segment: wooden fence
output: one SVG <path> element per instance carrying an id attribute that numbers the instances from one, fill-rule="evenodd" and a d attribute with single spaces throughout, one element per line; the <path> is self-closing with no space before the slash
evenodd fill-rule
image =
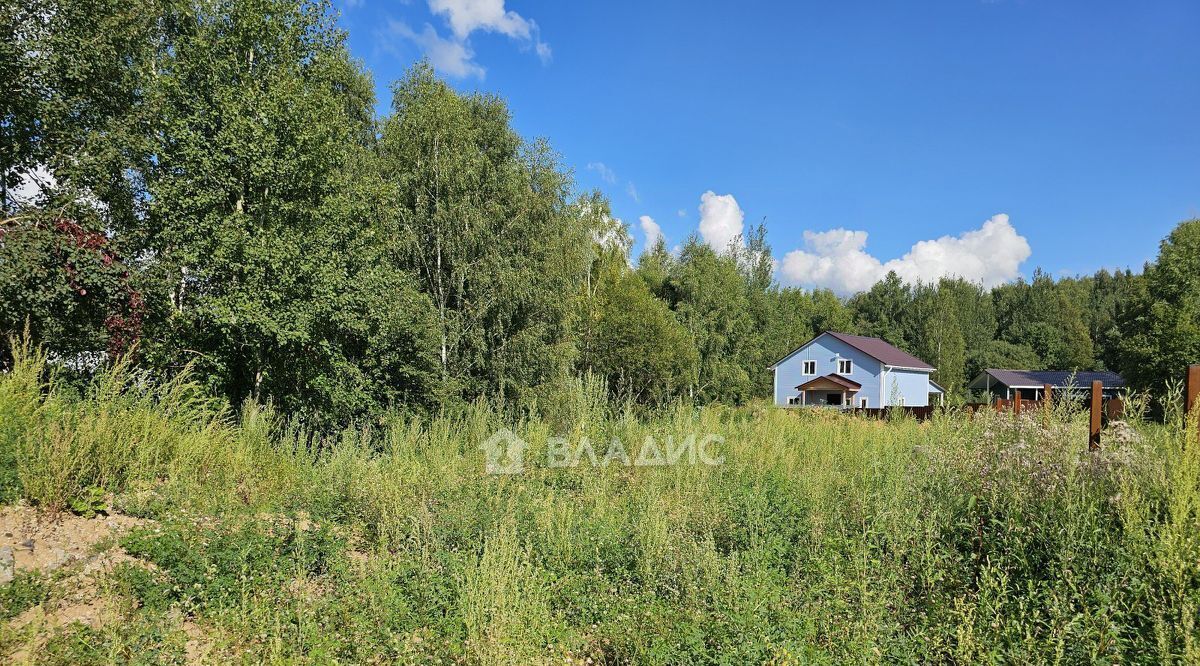
<path id="1" fill-rule="evenodd" d="M 1089 426 L 1088 450 L 1099 450 L 1101 431 L 1108 422 L 1123 419 L 1125 406 L 1124 401 L 1118 395 L 1106 399 L 1103 394 L 1103 385 L 1101 381 L 1094 380 L 1087 395 L 1087 401 L 1090 415 Z M 998 399 L 993 403 L 972 403 L 973 412 L 991 406 L 998 412 L 1011 411 L 1015 416 L 1025 411 L 1051 408 L 1053 398 L 1053 387 L 1048 384 L 1042 387 L 1043 400 L 1031 400 L 1023 399 L 1020 390 L 1016 390 L 1012 399 Z"/>
<path id="2" fill-rule="evenodd" d="M 1124 418 L 1125 402 L 1119 395 L 1106 399 L 1103 395 L 1103 386 L 1101 380 L 1092 381 L 1088 397 L 1089 411 L 1089 427 L 1088 450 L 1093 451 L 1100 449 L 1102 429 L 1106 423 Z M 1194 411 L 1200 408 L 1200 364 L 1193 364 L 1187 367 L 1185 382 L 1185 423 L 1189 423 Z M 1048 407 L 1052 398 L 1052 388 L 1047 384 L 1043 389 L 1044 401 L 1023 400 L 1019 389 L 1011 400 L 999 399 L 993 404 L 997 411 L 1011 411 L 1015 414 L 1019 414 L 1024 410 L 1041 407 Z M 986 408 L 988 403 L 975 403 L 967 406 L 975 410 Z"/>
<path id="3" fill-rule="evenodd" d="M 1119 395 L 1105 399 L 1101 380 L 1093 381 L 1087 396 L 1090 415 L 1089 426 L 1088 451 L 1094 451 L 1100 449 L 1102 427 L 1109 422 L 1118 420 L 1124 417 L 1125 403 Z M 1046 384 L 1042 390 L 1043 400 L 1024 399 L 1018 389 L 1012 399 L 999 399 L 989 403 L 967 403 L 964 408 L 971 414 L 984 409 L 994 409 L 998 412 L 1012 412 L 1015 416 L 1025 411 L 1051 408 L 1053 399 L 1053 387 Z M 918 407 L 901 406 L 885 408 L 854 408 L 847 411 L 870 418 L 884 418 L 895 409 L 899 409 L 921 421 L 928 420 L 939 407 L 931 406 Z M 1190 419 L 1195 410 L 1200 409 L 1200 363 L 1187 367 L 1185 387 L 1185 416 Z"/>

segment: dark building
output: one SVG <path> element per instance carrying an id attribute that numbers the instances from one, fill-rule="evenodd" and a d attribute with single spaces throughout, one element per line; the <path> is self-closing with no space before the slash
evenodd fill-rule
<path id="1" fill-rule="evenodd" d="M 1050 385 L 1054 394 L 1073 392 L 1081 393 L 1089 390 L 1095 380 L 1101 380 L 1104 398 L 1110 398 L 1124 393 L 1126 385 L 1124 380 L 1119 374 L 1109 371 L 1046 371 L 999 369 L 988 369 L 983 371 L 968 384 L 968 390 L 986 392 L 995 397 L 1010 399 L 1014 397 L 1016 391 L 1020 391 L 1023 399 L 1042 400 L 1045 385 Z"/>

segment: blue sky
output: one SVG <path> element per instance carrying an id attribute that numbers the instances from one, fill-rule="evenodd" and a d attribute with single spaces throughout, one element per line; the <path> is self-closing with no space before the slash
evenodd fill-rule
<path id="1" fill-rule="evenodd" d="M 374 75 L 382 109 L 390 103 L 387 85 L 425 55 L 456 88 L 498 93 L 509 102 L 517 130 L 527 137 L 548 137 L 583 189 L 601 188 L 640 245 L 656 224 L 672 246 L 696 231 L 718 246 L 743 223 L 765 222 L 783 283 L 854 291 L 888 268 L 916 280 L 953 272 L 991 285 L 1041 267 L 1054 274 L 1089 273 L 1103 267 L 1141 268 L 1176 222 L 1200 215 L 1200 49 L 1195 45 L 1200 3 L 1000 1 L 786 3 L 676 2 L 535 2 L 520 0 L 336 0 L 352 51 Z"/>

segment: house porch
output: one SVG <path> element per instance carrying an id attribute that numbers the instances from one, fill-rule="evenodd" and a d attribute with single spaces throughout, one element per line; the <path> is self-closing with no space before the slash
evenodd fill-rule
<path id="1" fill-rule="evenodd" d="M 850 408 L 855 405 L 858 392 L 861 388 L 861 384 L 835 374 L 831 374 L 815 378 L 796 387 L 799 392 L 799 406 L 826 406 L 842 408 Z"/>

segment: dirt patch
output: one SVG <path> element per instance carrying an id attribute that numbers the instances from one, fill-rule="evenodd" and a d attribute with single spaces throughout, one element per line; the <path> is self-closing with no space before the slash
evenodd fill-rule
<path id="1" fill-rule="evenodd" d="M 7 628 L 27 635 L 30 639 L 8 658 L 20 663 L 36 650 L 53 630 L 75 623 L 81 623 L 95 628 L 120 617 L 117 605 L 101 593 L 100 579 L 118 563 L 135 561 L 117 545 L 117 538 L 126 531 L 148 521 L 122 515 L 113 515 L 85 518 L 69 514 L 50 515 L 27 506 L 0 507 L 0 585 L 8 582 L 15 573 L 28 570 L 53 575 L 53 586 L 49 600 L 22 613 L 9 621 Z"/>
<path id="2" fill-rule="evenodd" d="M 123 555 L 117 547 L 103 548 L 101 543 L 112 545 L 118 535 L 134 527 L 145 524 L 146 520 L 120 515 L 97 516 L 89 519 L 69 514 L 48 515 L 26 506 L 0 507 L 0 551 L 11 552 L 11 567 L 12 571 L 33 570 L 48 572 L 82 561 L 82 573 L 91 573 L 114 564 L 114 555 Z M 4 582 L 4 572 L 0 568 L 0 582 Z"/>

